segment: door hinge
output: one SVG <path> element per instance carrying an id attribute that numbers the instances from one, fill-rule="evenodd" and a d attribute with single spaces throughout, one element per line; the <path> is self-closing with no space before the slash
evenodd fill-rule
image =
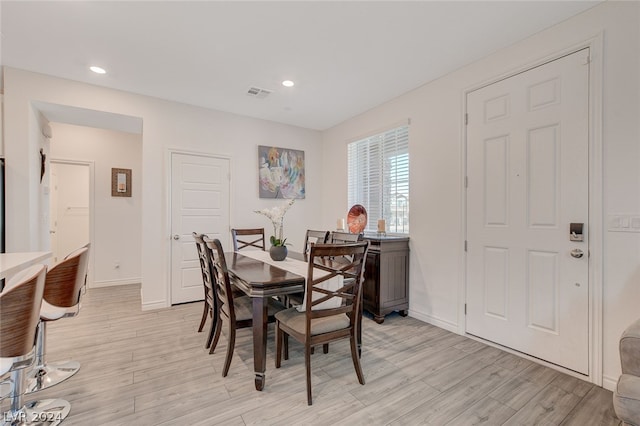
<path id="1" fill-rule="evenodd" d="M 468 113 L 465 113 L 465 125 L 468 125 Z"/>
<path id="2" fill-rule="evenodd" d="M 465 302 L 464 307 L 464 314 L 467 315 L 467 305 Z"/>
<path id="3" fill-rule="evenodd" d="M 467 240 L 465 240 L 464 243 L 464 251 L 467 252 Z"/>

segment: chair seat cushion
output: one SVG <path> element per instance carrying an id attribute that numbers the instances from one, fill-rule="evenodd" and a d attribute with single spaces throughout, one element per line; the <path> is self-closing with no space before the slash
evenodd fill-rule
<path id="1" fill-rule="evenodd" d="M 627 423 L 634 425 L 640 425 L 640 377 L 627 374 L 621 375 L 615 390 L 613 401 L 616 414 L 620 419 Z"/>
<path id="2" fill-rule="evenodd" d="M 1 358 L 0 356 L 0 376 L 10 371 L 13 365 L 13 358 Z"/>
<path id="3" fill-rule="evenodd" d="M 311 324 L 311 335 L 318 335 L 342 329 L 349 327 L 350 323 L 349 317 L 345 314 L 338 315 L 312 319 Z M 298 312 L 296 308 L 294 307 L 279 312 L 275 314 L 277 320 L 299 333 L 304 335 L 306 332 L 306 312 Z"/>
<path id="4" fill-rule="evenodd" d="M 40 316 L 42 320 L 50 321 L 59 319 L 72 313 L 76 310 L 76 307 L 68 308 L 55 306 L 50 304 L 43 299 L 40 312 Z"/>
<path id="5" fill-rule="evenodd" d="M 251 320 L 253 316 L 252 313 L 252 299 L 248 296 L 244 295 L 233 299 L 236 318 L 236 321 L 240 321 Z M 268 299 L 267 312 L 269 317 L 273 317 L 278 312 L 285 309 L 285 306 L 281 303 L 274 299 Z M 227 307 L 223 306 L 223 310 L 228 314 Z"/>

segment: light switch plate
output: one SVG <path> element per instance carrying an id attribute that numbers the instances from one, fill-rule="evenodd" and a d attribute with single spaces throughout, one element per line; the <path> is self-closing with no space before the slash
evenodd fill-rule
<path id="1" fill-rule="evenodd" d="M 607 227 L 609 232 L 629 232 L 640 233 L 640 215 L 634 214 L 613 214 L 608 216 L 607 222 L 608 226 Z"/>

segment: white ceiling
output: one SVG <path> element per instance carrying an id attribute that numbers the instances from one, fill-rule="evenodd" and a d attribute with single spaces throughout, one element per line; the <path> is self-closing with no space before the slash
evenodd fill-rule
<path id="1" fill-rule="evenodd" d="M 242 1 L 142 2 L 48 1 L 40 2 L 3 0 L 0 5 L 2 42 L 0 59 L 3 65 L 180 102 L 318 130 L 326 129 L 415 88 L 594 6 L 599 1 L 510 1 L 496 2 L 474 1 L 390 1 L 246 2 Z M 257 99 L 245 94 L 250 86 L 273 90 L 266 99 Z M 102 76 L 88 71 L 90 65 L 100 65 L 109 72 Z M 295 80 L 296 87 L 286 88 L 280 84 L 283 79 Z"/>

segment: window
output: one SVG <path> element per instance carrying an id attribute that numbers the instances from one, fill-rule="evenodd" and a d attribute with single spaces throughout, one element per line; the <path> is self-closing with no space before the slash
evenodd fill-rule
<path id="1" fill-rule="evenodd" d="M 375 233 L 377 229 L 377 219 L 385 219 L 387 232 L 392 233 L 409 233 L 409 173 L 408 126 L 403 126 L 348 144 L 348 205 L 361 204 L 367 209 L 369 219 L 365 231 Z"/>

